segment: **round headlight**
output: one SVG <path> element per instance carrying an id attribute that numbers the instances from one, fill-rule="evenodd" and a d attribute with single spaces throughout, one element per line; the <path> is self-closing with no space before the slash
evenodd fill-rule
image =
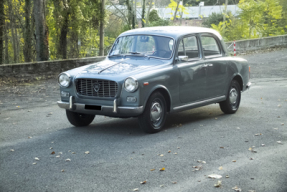
<path id="1" fill-rule="evenodd" d="M 63 87 L 68 87 L 70 84 L 70 75 L 66 73 L 61 73 L 58 78 L 59 85 Z"/>
<path id="2" fill-rule="evenodd" d="M 138 82 L 134 79 L 129 77 L 129 78 L 126 79 L 124 84 L 125 90 L 129 92 L 133 92 L 137 90 L 138 86 Z"/>

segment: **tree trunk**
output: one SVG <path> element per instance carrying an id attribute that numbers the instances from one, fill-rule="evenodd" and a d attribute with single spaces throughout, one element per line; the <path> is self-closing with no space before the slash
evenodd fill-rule
<path id="1" fill-rule="evenodd" d="M 35 26 L 36 46 L 36 51 L 37 55 L 36 57 L 37 61 L 44 61 L 49 59 L 49 51 L 48 36 L 49 38 L 48 28 L 46 24 L 45 11 L 45 1 L 47 0 L 34 0 L 34 14 Z"/>
<path id="2" fill-rule="evenodd" d="M 142 22 L 142 27 L 145 27 L 145 0 L 143 0 L 142 9 L 142 19 L 141 24 Z"/>
<path id="3" fill-rule="evenodd" d="M 177 6 L 174 13 L 173 21 L 175 22 L 176 21 L 176 17 L 179 5 L 179 0 L 177 0 Z"/>
<path id="4" fill-rule="evenodd" d="M 25 62 L 31 62 L 32 60 L 32 36 L 31 19 L 31 9 L 32 5 L 31 4 L 31 0 L 25 0 L 25 14 L 24 12 L 25 17 L 25 21 L 24 36 L 24 47 L 23 52 L 25 60 Z"/>
<path id="5" fill-rule="evenodd" d="M 150 0 L 149 2 L 149 6 L 146 19 L 146 24 L 148 24 L 149 20 L 149 15 L 153 5 L 153 0 Z"/>
<path id="6" fill-rule="evenodd" d="M 5 23 L 4 8 L 4 0 L 1 0 L 0 3 L 0 64 L 3 64 L 4 62 L 4 53 L 3 55 L 4 51 L 3 51 L 4 46 L 3 41 L 4 43 L 4 39 Z"/>
<path id="7" fill-rule="evenodd" d="M 101 15 L 102 17 L 100 23 L 100 43 L 99 52 L 99 56 L 104 56 L 104 28 L 105 12 L 105 0 L 102 0 L 101 5 Z"/>
<path id="8" fill-rule="evenodd" d="M 132 3 L 131 5 L 130 0 L 126 0 L 126 4 L 128 9 L 128 22 L 129 28 L 130 30 L 133 22 L 132 5 Z"/>
<path id="9" fill-rule="evenodd" d="M 9 64 L 9 53 L 8 50 L 9 52 L 8 47 L 8 40 L 9 42 L 8 38 L 9 40 L 8 36 L 9 32 L 8 23 L 5 23 L 5 34 L 6 32 L 5 37 L 5 62 L 3 63 Z"/>
<path id="10" fill-rule="evenodd" d="M 13 62 L 16 63 L 17 63 L 17 52 L 16 39 L 14 27 L 15 27 L 14 24 L 15 24 L 14 19 L 14 15 L 12 7 L 12 2 L 10 1 L 8 1 L 9 21 L 10 19 L 9 27 L 11 31 L 12 39 L 13 55 Z"/>
<path id="11" fill-rule="evenodd" d="M 67 36 L 69 24 L 69 19 L 70 11 L 68 7 L 66 9 L 65 7 L 64 14 L 64 19 L 63 24 L 61 28 L 60 41 L 59 48 L 59 52 L 60 52 L 63 59 L 67 59 Z"/>

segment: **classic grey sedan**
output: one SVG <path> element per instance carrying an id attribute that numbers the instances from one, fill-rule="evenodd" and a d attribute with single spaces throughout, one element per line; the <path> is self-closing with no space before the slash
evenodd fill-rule
<path id="1" fill-rule="evenodd" d="M 113 117 L 138 117 L 139 126 L 147 133 L 155 133 L 163 129 L 168 114 L 171 113 L 203 106 L 208 104 L 219 103 L 221 110 L 227 114 L 233 114 L 238 110 L 241 98 L 241 93 L 250 87 L 249 77 L 250 69 L 246 60 L 238 57 L 230 57 L 220 34 L 212 29 L 197 27 L 175 27 L 156 27 L 135 29 L 123 33 L 117 38 L 105 60 L 61 73 L 58 79 L 60 90 L 61 99 L 58 103 L 59 107 L 66 109 L 66 114 L 69 122 L 75 126 L 87 126 L 93 121 L 96 115 L 101 115 Z"/>

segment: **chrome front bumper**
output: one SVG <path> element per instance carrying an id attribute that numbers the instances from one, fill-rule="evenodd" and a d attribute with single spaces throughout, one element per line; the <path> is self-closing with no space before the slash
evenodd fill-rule
<path id="1" fill-rule="evenodd" d="M 112 106 L 101 106 L 101 110 L 86 109 L 85 104 L 78 103 L 74 103 L 74 98 L 71 96 L 69 100 L 69 102 L 58 101 L 57 103 L 60 108 L 62 108 L 73 111 L 81 113 L 92 114 L 104 115 L 108 116 L 119 117 L 123 116 L 126 117 L 131 117 L 138 116 L 143 113 L 143 106 L 135 107 L 129 107 L 117 106 L 117 103 L 115 99 Z"/>
<path id="2" fill-rule="evenodd" d="M 251 86 L 252 83 L 250 82 L 248 82 L 246 86 L 246 90 L 248 90 Z"/>

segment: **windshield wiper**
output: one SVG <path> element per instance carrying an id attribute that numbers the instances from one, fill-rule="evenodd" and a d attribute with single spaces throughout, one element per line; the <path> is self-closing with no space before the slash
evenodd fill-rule
<path id="1" fill-rule="evenodd" d="M 121 54 L 115 54 L 107 56 L 109 57 L 118 56 L 123 56 L 121 57 L 125 56 Z"/>
<path id="2" fill-rule="evenodd" d="M 136 54 L 142 54 L 139 52 L 129 52 L 127 53 Z"/>

